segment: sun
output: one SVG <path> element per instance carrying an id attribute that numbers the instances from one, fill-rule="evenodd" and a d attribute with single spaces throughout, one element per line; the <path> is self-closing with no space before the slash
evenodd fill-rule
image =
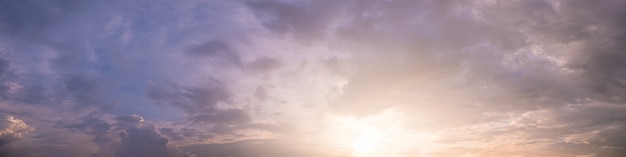
<path id="1" fill-rule="evenodd" d="M 381 128 L 376 125 L 378 123 L 371 120 L 352 117 L 335 116 L 331 121 L 335 123 L 332 126 L 331 134 L 336 136 L 332 138 L 336 145 L 340 147 L 344 150 L 350 152 L 353 156 L 358 157 L 370 157 L 375 156 L 386 149 L 384 142 L 385 142 L 385 128 Z"/>
<path id="2" fill-rule="evenodd" d="M 365 137 L 360 137 L 353 141 L 352 147 L 352 151 L 355 153 L 362 154 L 367 154 L 371 153 L 376 150 L 376 145 L 374 141 Z"/>
<path id="3" fill-rule="evenodd" d="M 401 111 L 389 109 L 377 114 L 370 115 L 363 117 L 358 117 L 334 114 L 330 113 L 325 116 L 327 126 L 325 126 L 324 139 L 331 146 L 337 148 L 337 150 L 343 153 L 348 153 L 354 157 L 402 157 L 415 156 L 415 152 L 426 153 L 437 149 L 437 145 L 434 143 L 438 138 L 435 133 L 427 132 L 418 132 L 408 129 L 403 117 Z"/>

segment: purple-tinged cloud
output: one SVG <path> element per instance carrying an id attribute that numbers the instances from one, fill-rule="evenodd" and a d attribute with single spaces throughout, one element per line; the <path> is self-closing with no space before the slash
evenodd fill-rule
<path id="1" fill-rule="evenodd" d="M 92 156 L 96 157 L 173 156 L 297 156 L 334 157 L 497 156 L 567 156 L 616 157 L 626 155 L 624 104 L 626 100 L 626 19 L 625 2 L 620 0 L 513 0 L 439 1 L 417 0 L 314 0 L 211 0 L 157 1 L 0 0 L 0 115 L 4 115 L 0 122 L 0 156 Z"/>

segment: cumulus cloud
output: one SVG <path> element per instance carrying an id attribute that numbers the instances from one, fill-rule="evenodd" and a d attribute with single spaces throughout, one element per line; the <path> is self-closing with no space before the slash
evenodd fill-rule
<path id="1" fill-rule="evenodd" d="M 158 157 L 163 156 L 167 156 L 167 144 L 168 140 L 158 134 L 153 126 L 143 125 L 139 127 L 133 127 L 126 129 L 126 131 L 119 134 L 121 141 L 120 147 L 115 154 L 119 157 L 131 157 L 150 156 L 154 156 Z"/>
<path id="2" fill-rule="evenodd" d="M 2 128 L 0 131 L 0 145 L 4 145 L 5 144 L 13 141 L 18 140 L 30 132 L 34 131 L 34 128 L 30 126 L 25 123 L 20 119 L 16 118 L 13 116 L 5 116 L 0 124 L 0 128 Z"/>

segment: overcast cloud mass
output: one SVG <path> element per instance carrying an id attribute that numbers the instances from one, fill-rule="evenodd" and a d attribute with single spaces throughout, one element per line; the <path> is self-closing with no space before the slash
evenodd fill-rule
<path id="1" fill-rule="evenodd" d="M 626 1 L 620 0 L 0 0 L 0 156 L 15 157 L 505 157 L 626 157 Z"/>

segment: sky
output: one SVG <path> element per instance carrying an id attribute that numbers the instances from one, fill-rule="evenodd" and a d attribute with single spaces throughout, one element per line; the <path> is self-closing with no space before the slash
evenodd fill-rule
<path id="1" fill-rule="evenodd" d="M 503 157 L 626 157 L 626 8 L 625 0 L 0 0 L 0 156 L 13 157 Z"/>

